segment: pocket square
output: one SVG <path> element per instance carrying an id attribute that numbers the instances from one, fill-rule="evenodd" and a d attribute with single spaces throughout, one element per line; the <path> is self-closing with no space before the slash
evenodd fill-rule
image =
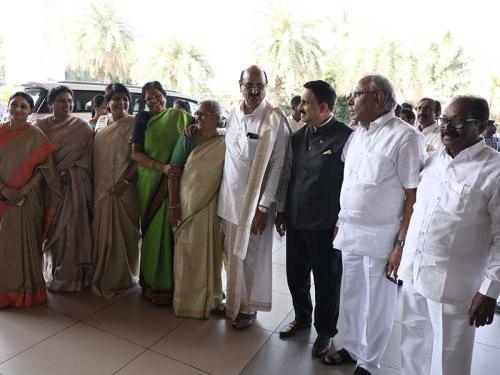
<path id="1" fill-rule="evenodd" d="M 324 155 L 331 155 L 332 153 L 333 152 L 329 149 L 325 151 L 321 154 Z"/>

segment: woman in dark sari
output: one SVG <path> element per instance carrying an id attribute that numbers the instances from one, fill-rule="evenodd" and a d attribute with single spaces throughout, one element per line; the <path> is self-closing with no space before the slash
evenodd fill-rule
<path id="1" fill-rule="evenodd" d="M 159 82 L 153 81 L 145 84 L 142 89 L 142 98 L 146 103 L 149 110 L 137 114 L 132 135 L 132 159 L 138 163 L 137 172 L 137 180 L 138 200 L 141 219 L 142 240 L 140 272 L 140 282 L 143 294 L 155 304 L 170 304 L 172 299 L 173 280 L 172 273 L 172 261 L 173 257 L 172 248 L 173 238 L 171 228 L 168 221 L 168 194 L 167 175 L 172 173 L 180 176 L 182 171 L 178 168 L 171 168 L 169 164 L 170 158 L 178 137 L 182 134 L 187 125 L 193 122 L 193 118 L 185 112 L 175 109 L 166 109 L 166 93 Z"/>

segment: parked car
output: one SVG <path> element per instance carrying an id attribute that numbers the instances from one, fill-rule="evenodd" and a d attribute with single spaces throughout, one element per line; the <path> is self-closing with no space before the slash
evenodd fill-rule
<path id="1" fill-rule="evenodd" d="M 98 94 L 103 94 L 106 84 L 98 83 L 71 81 L 61 81 L 59 82 L 30 82 L 22 85 L 25 92 L 32 96 L 35 106 L 33 111 L 32 120 L 40 117 L 44 117 L 50 114 L 48 103 L 48 94 L 50 89 L 58 85 L 64 85 L 69 87 L 74 93 L 74 103 L 73 114 L 87 121 L 91 119 L 91 101 L 94 96 Z M 131 101 L 129 111 L 133 115 L 148 108 L 141 98 L 141 87 L 127 85 L 131 96 Z M 167 107 L 172 107 L 175 100 L 180 99 L 188 102 L 192 113 L 196 112 L 198 101 L 187 95 L 175 91 L 167 90 Z"/>

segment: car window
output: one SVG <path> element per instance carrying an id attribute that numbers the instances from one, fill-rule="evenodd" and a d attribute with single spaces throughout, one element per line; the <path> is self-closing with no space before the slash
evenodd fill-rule
<path id="1" fill-rule="evenodd" d="M 47 99 L 48 92 L 46 89 L 38 87 L 31 88 L 25 88 L 24 91 L 32 97 L 35 105 L 33 111 L 34 114 L 40 113 L 41 114 L 49 113 Z"/>
<path id="2" fill-rule="evenodd" d="M 74 105 L 73 112 L 91 112 L 91 102 L 94 96 L 99 94 L 103 94 L 103 91 L 91 91 L 77 90 L 73 90 L 74 94 L 74 99 L 73 97 Z"/>

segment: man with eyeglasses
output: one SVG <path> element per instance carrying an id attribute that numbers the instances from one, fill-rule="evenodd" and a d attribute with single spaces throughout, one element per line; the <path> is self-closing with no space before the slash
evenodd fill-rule
<path id="1" fill-rule="evenodd" d="M 343 292 L 344 328 L 342 332 L 343 349 L 325 355 L 322 359 L 326 364 L 333 365 L 356 362 L 355 374 L 381 374 L 380 362 L 388 342 L 395 314 L 397 295 L 397 272 L 415 197 L 419 174 L 425 159 L 424 138 L 416 129 L 395 116 L 393 111 L 396 104 L 395 91 L 390 81 L 382 75 L 371 74 L 364 77 L 356 84 L 348 102 L 352 115 L 359 123 L 357 130 L 353 132 L 344 149 L 345 159 L 344 178 L 340 196 L 340 208 L 337 236 L 334 240 L 334 247 L 342 251 L 343 271 Z"/>
<path id="2" fill-rule="evenodd" d="M 219 194 L 218 215 L 223 219 L 224 243 L 225 251 L 228 259 L 226 316 L 233 320 L 232 326 L 239 331 L 252 326 L 258 311 L 270 311 L 272 299 L 272 256 L 273 226 L 276 209 L 276 194 L 288 143 L 288 127 L 286 118 L 281 110 L 271 105 L 266 99 L 267 78 L 265 72 L 257 66 L 251 66 L 241 73 L 239 84 L 243 99 L 230 109 L 226 127 L 226 148 L 224 172 Z M 216 310 L 222 312 L 222 307 Z"/>
<path id="3" fill-rule="evenodd" d="M 436 120 L 441 108 L 439 102 L 433 99 L 425 97 L 425 98 L 420 99 L 416 107 L 418 129 L 421 131 L 425 138 L 426 144 L 426 152 L 430 155 L 438 150 L 442 146 L 440 132 Z"/>
<path id="4" fill-rule="evenodd" d="M 500 154 L 486 145 L 480 136 L 487 124 L 489 113 L 488 103 L 482 98 L 470 96 L 460 96 L 454 98 L 445 109 L 443 117 L 437 119 L 444 148 L 430 157 L 421 173 L 416 202 L 408 231 L 400 272 L 404 287 L 401 349 L 402 353 L 402 375 L 430 375 L 433 351 L 438 354 L 436 363 L 432 367 L 435 373 L 446 375 L 470 375 L 475 328 L 492 323 L 497 298 L 500 292 Z"/>

